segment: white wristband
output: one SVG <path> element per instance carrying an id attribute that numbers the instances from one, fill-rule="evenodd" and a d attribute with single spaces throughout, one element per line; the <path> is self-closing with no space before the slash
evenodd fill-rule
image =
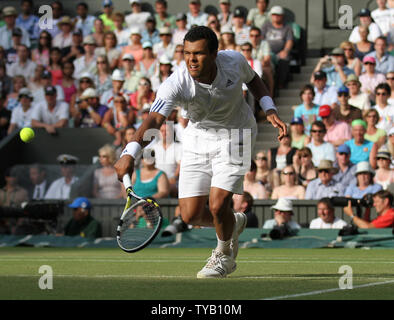
<path id="1" fill-rule="evenodd" d="M 141 145 L 137 142 L 135 141 L 131 141 L 133 142 L 128 143 L 122 153 L 120 157 L 124 156 L 125 155 L 131 155 L 135 160 L 137 156 L 142 149 Z"/>
<path id="2" fill-rule="evenodd" d="M 277 109 L 271 97 L 267 96 L 265 96 L 261 98 L 259 102 L 261 107 L 265 113 L 269 110 L 275 110 L 277 113 Z"/>

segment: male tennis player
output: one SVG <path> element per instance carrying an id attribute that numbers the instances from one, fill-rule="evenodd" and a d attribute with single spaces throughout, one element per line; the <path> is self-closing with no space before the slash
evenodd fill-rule
<path id="1" fill-rule="evenodd" d="M 184 38 L 184 54 L 186 66 L 179 68 L 159 87 L 156 99 L 151 107 L 149 115 L 136 132 L 134 140 L 127 145 L 115 166 L 120 181 L 126 173 L 132 174 L 134 167 L 134 159 L 149 142 L 144 140 L 144 133 L 151 128 L 159 129 L 175 106 L 181 106 L 190 122 L 184 132 L 183 151 L 179 181 L 179 203 L 182 219 L 188 224 L 215 227 L 217 235 L 218 243 L 204 268 L 197 274 L 197 278 L 220 278 L 225 277 L 236 269 L 235 259 L 238 251 L 238 238 L 246 224 L 246 216 L 242 213 L 233 213 L 231 207 L 232 193 L 243 194 L 243 176 L 250 166 L 251 154 L 257 132 L 257 125 L 252 111 L 242 95 L 242 84 L 246 83 L 250 91 L 260 103 L 272 125 L 279 129 L 279 140 L 287 133 L 287 128 L 277 115 L 277 111 L 267 89 L 259 76 L 255 73 L 241 54 L 235 51 L 218 51 L 218 41 L 215 33 L 205 26 L 191 28 Z M 246 155 L 241 161 L 236 157 L 227 155 L 238 148 Z M 250 132 L 246 140 L 242 132 Z M 209 195 L 209 208 L 206 207 Z"/>

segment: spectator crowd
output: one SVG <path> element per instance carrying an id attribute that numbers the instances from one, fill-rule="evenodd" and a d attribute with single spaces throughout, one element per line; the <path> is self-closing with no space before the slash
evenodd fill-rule
<path id="1" fill-rule="evenodd" d="M 150 111 L 160 84 L 179 68 L 184 68 L 183 51 L 183 37 L 194 25 L 206 25 L 215 32 L 219 41 L 219 50 L 236 50 L 243 54 L 248 63 L 264 81 L 271 94 L 276 97 L 278 90 L 286 88 L 289 78 L 291 61 L 299 38 L 299 25 L 285 20 L 285 10 L 279 5 L 270 5 L 269 0 L 256 0 L 255 7 L 246 12 L 240 7 L 232 8 L 231 0 L 218 0 L 218 14 L 203 12 L 201 0 L 188 0 L 189 11 L 172 15 L 168 13 L 166 0 L 155 0 L 154 14 L 144 11 L 140 0 L 129 0 L 130 12 L 120 12 L 110 0 L 102 0 L 102 13 L 92 16 L 87 3 L 78 2 L 74 15 L 65 15 L 61 1 L 52 1 L 53 29 L 41 29 L 33 0 L 21 0 L 19 8 L 8 6 L 3 8 L 0 20 L 0 140 L 15 131 L 25 127 L 43 128 L 51 135 L 59 128 L 104 128 L 113 138 L 113 143 L 98 149 L 99 168 L 94 171 L 91 198 L 115 199 L 125 197 L 125 192 L 117 179 L 113 164 Z M 294 107 L 288 135 L 270 150 L 257 150 L 244 180 L 245 202 L 249 212 L 253 199 L 277 199 L 282 201 L 273 209 L 292 208 L 292 204 L 280 199 L 294 200 L 305 199 L 320 200 L 327 197 L 342 196 L 360 199 L 366 195 L 384 190 L 394 191 L 394 1 L 376 0 L 378 8 L 374 10 L 362 9 L 358 15 L 359 24 L 353 29 L 348 40 L 341 43 L 328 54 L 320 58 L 311 75 L 310 82 L 299 88 L 300 105 Z M 156 198 L 176 197 L 182 149 L 182 133 L 188 122 L 179 107 L 160 129 L 160 135 L 145 151 L 138 164 L 132 179 L 137 195 Z M 44 168 L 36 164 L 30 168 L 31 191 L 20 185 L 9 169 L 6 174 L 6 185 L 0 191 L 0 206 L 13 206 L 32 199 L 69 199 L 71 186 L 79 180 L 73 168 L 78 162 L 77 156 L 64 154 L 58 157 L 62 177 L 52 182 L 46 180 Z M 252 96 L 244 85 L 244 95 L 260 121 L 261 115 Z M 319 204 L 318 212 L 332 211 L 331 203 L 324 201 Z M 233 201 L 242 207 L 242 198 Z M 313 226 L 327 223 L 315 220 Z"/>

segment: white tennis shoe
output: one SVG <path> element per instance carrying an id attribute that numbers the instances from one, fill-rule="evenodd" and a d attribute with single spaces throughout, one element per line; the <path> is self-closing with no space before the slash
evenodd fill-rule
<path id="1" fill-rule="evenodd" d="M 218 250 L 214 249 L 210 258 L 208 258 L 207 263 L 202 270 L 197 273 L 197 278 L 225 278 L 229 274 L 235 271 L 236 267 L 236 263 L 232 257 L 224 254 Z"/>
<path id="2" fill-rule="evenodd" d="M 234 261 L 236 259 L 238 252 L 238 246 L 239 248 L 238 239 L 240 234 L 242 233 L 246 226 L 247 222 L 247 218 L 245 214 L 241 212 L 236 212 L 234 213 L 235 219 L 235 230 L 232 236 L 232 240 L 230 246 L 231 250 L 232 249 Z"/>

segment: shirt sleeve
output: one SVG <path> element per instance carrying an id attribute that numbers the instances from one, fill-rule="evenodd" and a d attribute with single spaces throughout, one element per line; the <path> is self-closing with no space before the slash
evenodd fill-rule
<path id="1" fill-rule="evenodd" d="M 69 117 L 69 108 L 67 104 L 66 103 L 62 103 L 61 105 L 61 109 L 59 113 L 59 120 L 68 119 Z"/>
<path id="2" fill-rule="evenodd" d="M 248 83 L 252 81 L 255 76 L 256 73 L 255 72 L 251 67 L 245 58 L 240 54 L 238 54 L 241 72 L 242 72 L 241 77 L 242 81 L 247 84 Z"/>
<path id="3" fill-rule="evenodd" d="M 385 214 L 378 217 L 371 222 L 374 227 L 377 228 L 388 228 L 393 226 L 394 224 L 394 210 L 390 210 L 392 211 L 385 213 Z"/>

